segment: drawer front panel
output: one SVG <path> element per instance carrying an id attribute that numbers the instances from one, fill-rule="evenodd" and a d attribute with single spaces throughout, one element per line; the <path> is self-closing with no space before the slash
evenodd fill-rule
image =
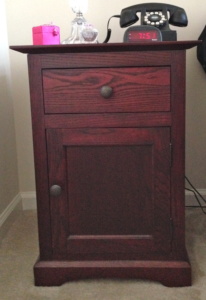
<path id="1" fill-rule="evenodd" d="M 106 68 L 84 69 L 47 69 L 43 70 L 43 86 L 45 113 L 83 113 L 135 112 L 170 111 L 170 67 L 135 67 L 133 68 Z"/>

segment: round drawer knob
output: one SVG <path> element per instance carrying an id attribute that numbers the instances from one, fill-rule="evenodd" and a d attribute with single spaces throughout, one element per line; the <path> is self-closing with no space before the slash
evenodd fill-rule
<path id="1" fill-rule="evenodd" d="M 102 94 L 100 95 L 106 99 L 110 98 L 113 92 L 113 89 L 109 86 L 103 86 L 101 89 L 100 93 Z"/>
<path id="2" fill-rule="evenodd" d="M 59 185 L 53 185 L 52 187 L 51 185 L 50 191 L 50 195 L 54 197 L 57 197 L 61 195 L 62 189 Z"/>

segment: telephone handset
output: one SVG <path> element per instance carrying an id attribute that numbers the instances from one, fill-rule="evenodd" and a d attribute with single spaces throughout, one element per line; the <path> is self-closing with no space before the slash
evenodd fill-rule
<path id="1" fill-rule="evenodd" d="M 161 30 L 163 40 L 176 40 L 176 32 L 169 29 L 169 24 L 176 26 L 183 27 L 187 26 L 188 22 L 186 13 L 184 9 L 173 5 L 161 3 L 143 3 L 145 4 L 140 4 L 132 6 L 125 8 L 121 11 L 120 20 L 120 27 L 123 28 L 127 27 L 135 23 L 139 20 L 137 13 L 140 12 L 141 14 L 141 25 L 147 25 L 154 26 Z M 167 17 L 169 12 L 169 18 Z"/>
<path id="2" fill-rule="evenodd" d="M 187 26 L 188 22 L 186 13 L 184 9 L 173 5 L 161 3 L 143 3 L 135 5 L 122 9 L 121 14 L 112 16 L 109 20 L 108 23 L 112 17 L 116 17 L 120 18 L 120 27 L 123 28 L 127 27 L 137 22 L 140 19 L 137 15 L 138 12 L 141 13 L 141 18 L 140 22 L 142 26 L 153 26 L 157 28 L 161 31 L 163 41 L 171 41 L 177 39 L 176 31 L 170 30 L 169 24 L 176 26 L 183 27 Z M 111 34 L 111 29 L 108 28 L 107 38 L 106 38 L 105 42 L 108 42 Z"/>

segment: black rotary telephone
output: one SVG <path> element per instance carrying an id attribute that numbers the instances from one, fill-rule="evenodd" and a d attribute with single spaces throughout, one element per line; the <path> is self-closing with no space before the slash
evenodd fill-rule
<path id="1" fill-rule="evenodd" d="M 188 22 L 186 13 L 184 9 L 173 5 L 161 3 L 142 3 L 144 4 L 139 4 L 122 9 L 121 14 L 113 16 L 109 19 L 108 24 L 109 26 L 109 22 L 112 17 L 116 17 L 120 18 L 120 28 L 124 28 L 134 24 L 139 20 L 137 13 L 140 12 L 141 14 L 141 26 L 152 26 L 159 29 L 162 35 L 162 40 L 167 41 L 173 41 L 177 39 L 176 31 L 170 30 L 169 24 L 176 26 L 183 27 L 187 26 Z M 105 42 L 108 42 L 111 35 L 111 29 L 108 28 L 108 33 Z M 136 28 L 138 31 L 138 26 Z"/>

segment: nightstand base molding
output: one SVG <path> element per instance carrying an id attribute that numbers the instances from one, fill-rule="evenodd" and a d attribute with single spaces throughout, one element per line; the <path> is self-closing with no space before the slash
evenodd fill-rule
<path id="1" fill-rule="evenodd" d="M 77 280 L 94 279 L 137 279 L 157 281 L 168 287 L 174 287 L 191 286 L 191 271 L 190 264 L 185 261 L 112 261 L 87 261 L 83 262 L 53 261 L 39 261 L 34 265 L 35 283 L 38 286 L 59 286 L 69 281 Z"/>

